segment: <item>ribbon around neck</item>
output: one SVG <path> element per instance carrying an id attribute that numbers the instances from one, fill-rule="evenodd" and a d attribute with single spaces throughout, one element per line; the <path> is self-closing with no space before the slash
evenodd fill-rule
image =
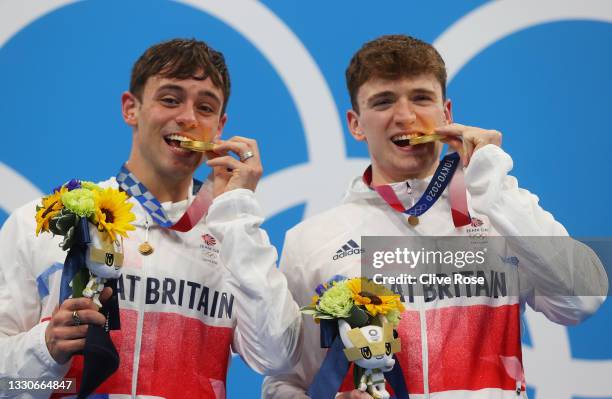
<path id="1" fill-rule="evenodd" d="M 460 158 L 458 153 L 454 152 L 443 157 L 424 193 L 413 207 L 406 209 L 397 196 L 394 189 L 391 185 L 386 185 L 372 186 L 372 168 L 370 165 L 364 173 L 362 179 L 367 186 L 376 191 L 385 202 L 395 210 L 413 216 L 420 216 L 430 209 L 439 198 L 450 183 L 449 192 L 451 207 L 451 213 L 455 227 L 461 227 L 471 223 L 471 219 L 467 206 L 467 199 L 463 171 L 459 166 Z"/>
<path id="2" fill-rule="evenodd" d="M 172 223 L 166 214 L 161 204 L 146 187 L 138 180 L 134 174 L 130 172 L 124 163 L 116 177 L 117 182 L 122 190 L 138 200 L 138 201 L 156 223 L 162 227 L 181 232 L 186 232 L 192 229 L 207 213 L 213 199 L 211 194 L 202 184 L 194 185 L 194 190 L 198 190 L 194 199 L 186 211 L 176 223 Z"/>

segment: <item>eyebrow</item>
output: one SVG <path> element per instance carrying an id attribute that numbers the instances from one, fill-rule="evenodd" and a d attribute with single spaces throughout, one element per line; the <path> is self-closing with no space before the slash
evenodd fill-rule
<path id="1" fill-rule="evenodd" d="M 366 100 L 366 105 L 370 106 L 378 99 L 388 97 L 394 97 L 397 95 L 392 91 L 386 90 L 388 91 L 379 92 L 371 96 Z"/>
<path id="2" fill-rule="evenodd" d="M 185 89 L 179 85 L 169 83 L 159 87 L 157 90 L 157 93 L 161 92 L 165 90 L 176 91 L 181 93 L 185 93 Z M 217 94 L 212 91 L 208 90 L 201 90 L 198 92 L 198 96 L 211 98 L 221 104 L 221 100 Z"/>
<path id="3" fill-rule="evenodd" d="M 371 106 L 376 100 L 382 98 L 395 97 L 398 95 L 394 91 L 388 90 L 384 90 L 386 91 L 378 92 L 371 96 L 366 100 L 366 105 Z M 409 93 L 411 95 L 417 95 L 421 94 L 428 95 L 435 97 L 438 97 L 435 91 L 430 89 L 424 88 L 416 88 L 410 90 Z"/>
<path id="4" fill-rule="evenodd" d="M 413 90 L 412 89 L 411 94 L 425 94 L 435 96 L 433 97 L 437 96 L 437 94 L 434 90 L 423 88 L 417 88 Z"/>

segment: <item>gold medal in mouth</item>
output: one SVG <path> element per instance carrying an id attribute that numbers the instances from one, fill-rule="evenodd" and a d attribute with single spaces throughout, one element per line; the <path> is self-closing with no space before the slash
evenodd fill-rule
<path id="1" fill-rule="evenodd" d="M 445 137 L 442 135 L 431 133 L 408 133 L 406 134 L 397 135 L 392 138 L 393 143 L 400 147 L 410 146 L 424 144 L 432 142 L 443 139 Z"/>
<path id="2" fill-rule="evenodd" d="M 215 144 L 211 142 L 201 141 L 197 141 L 194 140 L 190 141 L 181 141 L 179 145 L 182 148 L 197 152 L 201 152 L 212 151 L 215 145 Z"/>
<path id="3" fill-rule="evenodd" d="M 173 133 L 165 137 L 166 141 L 172 141 L 175 143 L 168 143 L 173 144 L 180 148 L 196 152 L 203 152 L 212 151 L 215 145 L 211 140 L 215 138 L 213 134 L 212 136 L 210 127 L 200 126 L 202 125 L 196 125 L 185 130 Z M 202 140 L 197 140 L 196 138 L 204 139 Z"/>
<path id="4" fill-rule="evenodd" d="M 424 135 L 412 138 L 409 139 L 410 145 L 418 145 L 432 142 L 440 140 L 444 138 L 445 136 L 437 134 L 427 134 L 425 135 Z"/>

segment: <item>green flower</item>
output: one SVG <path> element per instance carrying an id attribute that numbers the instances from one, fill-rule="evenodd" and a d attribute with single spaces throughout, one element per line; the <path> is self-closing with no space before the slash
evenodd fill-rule
<path id="1" fill-rule="evenodd" d="M 102 191 L 102 188 L 96 184 L 92 182 L 88 181 L 81 181 L 81 187 L 88 190 L 95 191 Z"/>
<path id="2" fill-rule="evenodd" d="M 354 303 L 352 297 L 352 293 L 345 281 L 334 283 L 332 287 L 327 290 L 321 297 L 318 304 L 317 309 L 324 313 L 331 315 L 337 318 L 345 318 L 349 316 Z"/>
<path id="3" fill-rule="evenodd" d="M 390 310 L 389 311 L 385 316 L 388 322 L 392 324 L 395 329 L 399 324 L 401 318 L 401 314 L 399 310 L 395 308 Z"/>
<path id="4" fill-rule="evenodd" d="M 79 188 L 81 189 L 76 189 L 66 192 L 61 195 L 61 199 L 66 209 L 67 209 L 82 217 L 89 217 L 95 210 L 95 200 L 93 191 L 85 188 Z"/>

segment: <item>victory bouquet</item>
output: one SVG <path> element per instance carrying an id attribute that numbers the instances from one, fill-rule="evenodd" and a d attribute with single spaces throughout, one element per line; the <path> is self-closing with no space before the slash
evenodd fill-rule
<path id="1" fill-rule="evenodd" d="M 42 204 L 36 207 L 36 235 L 47 232 L 64 237 L 59 246 L 64 250 L 68 251 L 62 273 L 59 302 L 60 306 L 67 298 L 87 297 L 92 298 L 106 318 L 105 328 L 93 325 L 89 326 L 85 343 L 83 376 L 78 397 L 85 397 L 118 369 L 119 359 L 118 354 L 109 336 L 109 330 L 120 329 L 116 282 L 121 275 L 121 268 L 123 264 L 123 237 L 127 237 L 127 232 L 135 229 L 131 223 L 136 219 L 131 209 L 133 204 L 129 203 L 127 194 L 114 188 L 103 188 L 91 182 L 73 179 L 59 187 L 55 188 L 51 194 L 42 198 Z M 102 305 L 98 299 L 105 286 L 110 286 L 113 290 L 113 296 Z M 76 310 L 73 314 L 75 325 L 81 324 Z"/>
<path id="2" fill-rule="evenodd" d="M 325 359 L 308 392 L 312 398 L 334 398 L 349 368 L 349 362 L 354 362 L 354 384 L 355 388 L 368 393 L 375 399 L 387 399 L 391 396 L 384 386 L 387 378 L 394 390 L 397 398 L 407 398 L 407 391 L 401 370 L 395 359 L 393 354 L 400 351 L 400 342 L 394 330 L 398 325 L 404 307 L 398 295 L 366 278 L 356 278 L 348 279 L 342 276 L 335 276 L 330 281 L 319 285 L 310 305 L 300 309 L 303 313 L 311 315 L 321 327 L 321 347 L 330 348 Z"/>

